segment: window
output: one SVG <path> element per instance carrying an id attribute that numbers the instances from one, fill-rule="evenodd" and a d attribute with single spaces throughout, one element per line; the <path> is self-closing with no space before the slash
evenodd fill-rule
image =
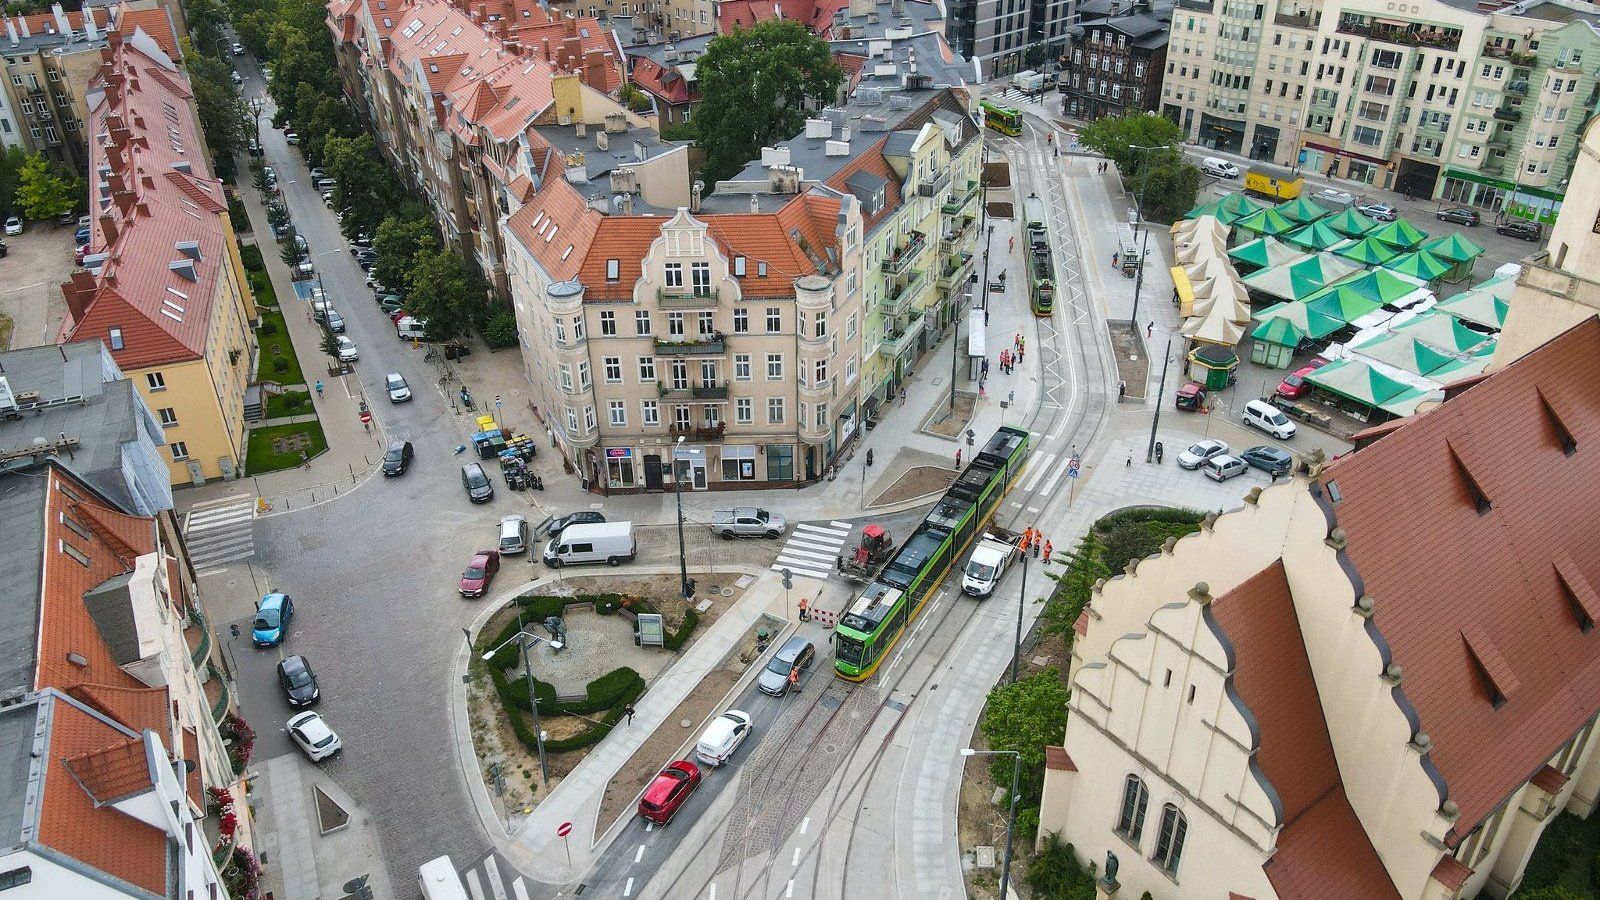
<path id="1" fill-rule="evenodd" d="M 691 428 L 690 419 L 690 409 L 688 405 L 678 404 L 673 407 L 673 416 L 674 420 L 673 429 L 681 431 Z"/>
<path id="2" fill-rule="evenodd" d="M 648 356 L 642 356 L 638 358 L 638 364 L 639 378 L 641 382 L 654 382 L 656 379 L 656 370 L 654 357 Z"/>
<path id="3" fill-rule="evenodd" d="M 642 403 L 642 421 L 643 425 L 650 427 L 660 426 L 659 403 L 655 400 L 644 400 Z"/>
<path id="4" fill-rule="evenodd" d="M 174 408 L 168 407 L 158 410 L 159 419 L 163 428 L 169 428 L 178 426 L 178 418 Z"/>
<path id="5" fill-rule="evenodd" d="M 1369 146 L 1376 146 L 1381 143 L 1382 134 L 1381 130 L 1365 126 L 1355 126 L 1351 133 L 1352 140 L 1357 143 Z"/>
<path id="6" fill-rule="evenodd" d="M 725 481 L 754 480 L 756 476 L 756 447 L 752 445 L 743 446 L 725 446 L 722 451 L 722 478 Z"/>
<path id="7" fill-rule="evenodd" d="M 565 408 L 565 413 L 569 432 L 577 432 L 578 428 L 578 420 L 575 410 L 570 406 Z"/>
<path id="8" fill-rule="evenodd" d="M 688 365 L 686 361 L 674 359 L 671 363 L 671 388 L 677 390 L 685 390 L 689 388 L 688 377 Z"/>
<path id="9" fill-rule="evenodd" d="M 713 387 L 718 386 L 718 381 L 717 362 L 714 360 L 703 360 L 701 363 L 701 385 L 707 387 Z"/>
<path id="10" fill-rule="evenodd" d="M 1137 775 L 1129 774 L 1125 780 L 1121 810 L 1115 831 L 1136 844 L 1140 841 L 1148 802 L 1148 789 Z"/>
<path id="11" fill-rule="evenodd" d="M 853 356 L 846 358 L 846 384 L 853 382 L 857 375 L 857 359 Z"/>
<path id="12" fill-rule="evenodd" d="M 617 384 L 622 382 L 622 367 L 620 361 L 620 357 L 604 357 L 603 364 L 606 382 L 612 384 Z"/>
<path id="13" fill-rule="evenodd" d="M 700 337 L 707 338 L 711 337 L 715 332 L 714 319 L 714 313 L 710 311 L 702 311 L 698 313 L 697 322 L 697 330 Z"/>
<path id="14" fill-rule="evenodd" d="M 0 891 L 22 886 L 31 883 L 31 867 L 25 866 L 0 873 Z"/>
<path id="15" fill-rule="evenodd" d="M 746 257 L 742 256 L 736 256 L 733 260 L 733 274 L 737 277 L 743 277 L 746 273 Z"/>
<path id="16" fill-rule="evenodd" d="M 109 328 L 109 341 L 111 350 L 119 351 L 125 348 L 122 329 L 118 327 Z"/>
<path id="17" fill-rule="evenodd" d="M 555 328 L 555 335 L 557 343 L 564 346 L 567 342 L 567 334 L 564 320 L 558 319 L 554 322 Z"/>
<path id="18" fill-rule="evenodd" d="M 685 335 L 684 324 L 684 318 L 682 312 L 672 312 L 668 314 L 669 336 L 675 338 L 681 338 Z"/>
<path id="19" fill-rule="evenodd" d="M 858 327 L 857 322 L 857 314 L 853 313 L 847 318 L 845 334 L 847 341 L 854 340 L 857 334 Z"/>
<path id="20" fill-rule="evenodd" d="M 159 372 L 146 373 L 147 384 L 149 391 L 164 391 L 166 387 L 163 374 Z"/>
<path id="21" fill-rule="evenodd" d="M 828 362 L 826 358 L 820 358 L 815 361 L 815 377 L 814 384 L 819 385 L 823 385 L 827 383 L 828 379 Z"/>
<path id="22" fill-rule="evenodd" d="M 753 423 L 753 400 L 750 398 L 737 398 L 735 402 L 736 423 L 742 425 L 748 425 Z"/>
<path id="23" fill-rule="evenodd" d="M 734 379 L 740 381 L 750 381 L 752 377 L 751 364 L 751 355 L 747 353 L 739 353 L 734 355 Z"/>
<path id="24" fill-rule="evenodd" d="M 785 412 L 784 407 L 784 399 L 776 397 L 768 398 L 767 424 L 772 425 L 776 425 L 783 424 Z"/>
<path id="25" fill-rule="evenodd" d="M 1163 808 L 1156 849 L 1151 861 L 1171 875 L 1175 875 L 1180 862 L 1187 829 L 1186 817 L 1172 804 L 1168 803 Z"/>
<path id="26" fill-rule="evenodd" d="M 815 409 L 815 427 L 818 431 L 827 429 L 829 425 L 828 418 L 829 406 L 825 403 L 819 403 Z"/>
<path id="27" fill-rule="evenodd" d="M 599 316 L 601 329 L 602 336 L 615 336 L 617 333 L 617 325 L 614 311 L 606 310 L 600 312 Z"/>
<path id="28" fill-rule="evenodd" d="M 558 370 L 560 380 L 560 384 L 563 390 L 570 391 L 574 388 L 570 366 L 564 363 L 559 365 Z"/>
<path id="29" fill-rule="evenodd" d="M 781 353 L 768 353 L 766 358 L 767 380 L 772 381 L 781 381 L 783 378 L 783 357 Z"/>
<path id="30" fill-rule="evenodd" d="M 181 441 L 170 443 L 169 448 L 172 456 L 175 461 L 183 461 L 189 458 L 187 450 L 186 443 Z"/>
<path id="31" fill-rule="evenodd" d="M 625 405 L 625 401 L 619 400 L 611 400 L 609 403 L 609 422 L 612 427 L 626 427 L 627 421 Z"/>
<path id="32" fill-rule="evenodd" d="M 619 259 L 608 259 L 606 262 L 606 280 L 609 282 L 617 282 L 620 278 Z"/>
<path id="33" fill-rule="evenodd" d="M 635 313 L 636 329 L 637 336 L 647 336 L 652 334 L 651 316 L 649 312 L 644 310 L 637 310 Z"/>
<path id="34" fill-rule="evenodd" d="M 593 405 L 586 405 L 584 408 L 585 431 L 593 431 L 596 427 L 597 422 L 595 408 Z"/>
<path id="35" fill-rule="evenodd" d="M 814 337 L 819 339 L 827 337 L 827 319 L 825 314 L 819 314 L 814 324 Z"/>
<path id="36" fill-rule="evenodd" d="M 683 272 L 681 263 L 665 263 L 664 281 L 665 285 L 668 289 L 681 289 L 683 285 Z"/>
<path id="37" fill-rule="evenodd" d="M 705 297 L 711 294 L 711 280 L 709 263 L 703 262 L 693 262 L 691 266 L 692 289 L 695 296 Z"/>
<path id="38" fill-rule="evenodd" d="M 733 311 L 733 330 L 735 334 L 745 334 L 749 333 L 749 313 L 748 308 L 735 308 Z"/>
<path id="39" fill-rule="evenodd" d="M 789 445 L 767 445 L 766 452 L 767 475 L 768 481 L 788 481 L 794 479 L 793 456 L 793 447 Z"/>
<path id="40" fill-rule="evenodd" d="M 577 368 L 578 376 L 578 385 L 581 390 L 587 390 L 591 388 L 592 384 L 592 380 L 591 367 L 587 361 L 580 361 Z"/>
<path id="41" fill-rule="evenodd" d="M 781 318 L 781 308 L 773 307 L 768 307 L 766 310 L 766 329 L 767 333 L 771 334 L 780 332 L 782 327 Z"/>
<path id="42" fill-rule="evenodd" d="M 704 427 L 711 428 L 715 428 L 721 424 L 720 417 L 720 410 L 717 405 L 709 404 L 702 405 L 702 420 Z"/>
<path id="43" fill-rule="evenodd" d="M 580 341 L 585 339 L 586 333 L 584 319 L 582 315 L 572 317 L 573 334 L 575 339 Z"/>

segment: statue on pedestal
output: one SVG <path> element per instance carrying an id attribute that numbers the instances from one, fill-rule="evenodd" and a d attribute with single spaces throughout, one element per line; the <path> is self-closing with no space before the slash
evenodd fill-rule
<path id="1" fill-rule="evenodd" d="M 1103 879 L 1109 885 L 1113 886 L 1118 883 L 1116 877 L 1119 867 L 1119 862 L 1117 857 L 1114 852 L 1107 850 Z"/>

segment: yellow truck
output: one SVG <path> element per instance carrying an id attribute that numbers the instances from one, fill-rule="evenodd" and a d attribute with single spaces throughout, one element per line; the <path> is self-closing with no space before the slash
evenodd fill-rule
<path id="1" fill-rule="evenodd" d="M 1303 185 L 1303 177 L 1298 174 L 1274 167 L 1258 164 L 1251 167 L 1247 172 L 1245 178 L 1245 188 L 1247 192 L 1281 201 L 1293 200 L 1300 195 Z"/>

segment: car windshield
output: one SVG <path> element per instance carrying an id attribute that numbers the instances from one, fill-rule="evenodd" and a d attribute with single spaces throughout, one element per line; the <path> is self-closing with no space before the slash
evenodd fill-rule
<path id="1" fill-rule="evenodd" d="M 485 569 L 481 566 L 474 565 L 467 568 L 464 574 L 464 578 L 469 579 L 482 579 L 485 574 Z"/>
<path id="2" fill-rule="evenodd" d="M 1188 452 L 1196 456 L 1206 456 L 1211 449 L 1210 445 L 1198 443 L 1189 447 Z"/>
<path id="3" fill-rule="evenodd" d="M 398 448 L 392 448 L 386 453 L 384 458 L 385 462 L 397 462 L 401 460 L 402 456 L 402 451 Z"/>
<path id="4" fill-rule="evenodd" d="M 321 739 L 314 742 L 313 746 L 319 749 L 326 747 L 335 740 L 335 735 L 330 731 L 325 734 Z"/>
<path id="5" fill-rule="evenodd" d="M 1303 382 L 1302 377 L 1298 375 L 1291 375 L 1284 379 L 1284 384 L 1291 387 L 1299 387 Z"/>
<path id="6" fill-rule="evenodd" d="M 259 611 L 254 621 L 254 627 L 258 629 L 269 629 L 278 627 L 280 621 L 280 617 L 278 611 L 273 609 Z"/>
<path id="7" fill-rule="evenodd" d="M 301 669 L 289 671 L 287 678 L 290 687 L 295 688 L 299 688 L 308 686 L 313 682 L 310 674 L 307 670 Z"/>
<path id="8" fill-rule="evenodd" d="M 787 676 L 793 668 L 793 662 L 779 654 L 771 660 L 766 667 L 766 671 Z"/>
<path id="9" fill-rule="evenodd" d="M 995 573 L 995 567 L 990 565 L 978 562 L 970 562 L 966 570 L 966 575 L 975 579 L 982 580 L 987 580 Z"/>
<path id="10" fill-rule="evenodd" d="M 397 377 L 391 377 L 388 383 L 391 388 L 398 388 L 406 386 L 406 383 L 403 378 Z"/>

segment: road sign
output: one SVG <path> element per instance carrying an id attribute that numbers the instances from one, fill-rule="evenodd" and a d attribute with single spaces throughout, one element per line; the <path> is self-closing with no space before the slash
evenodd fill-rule
<path id="1" fill-rule="evenodd" d="M 498 408 L 502 406 L 502 399 L 500 395 L 495 395 L 494 402 L 496 407 Z"/>
<path id="2" fill-rule="evenodd" d="M 786 589 L 792 588 L 792 571 L 788 568 L 783 568 L 779 570 L 782 577 L 783 584 Z"/>
<path id="3" fill-rule="evenodd" d="M 560 836 L 565 837 L 570 834 L 573 824 L 571 821 L 561 823 L 556 830 L 559 837 Z"/>

